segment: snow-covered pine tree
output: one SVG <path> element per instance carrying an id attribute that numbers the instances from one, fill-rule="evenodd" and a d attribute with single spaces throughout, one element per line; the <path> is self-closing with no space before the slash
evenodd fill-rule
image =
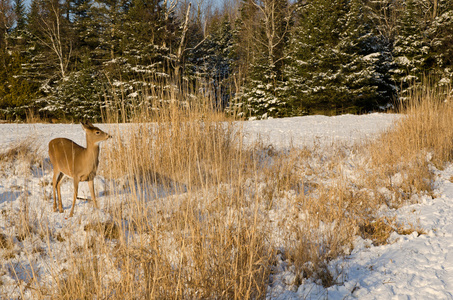
<path id="1" fill-rule="evenodd" d="M 341 105 L 346 108 L 348 112 L 366 112 L 378 109 L 391 103 L 395 96 L 397 90 L 389 73 L 393 66 L 392 61 L 390 45 L 385 36 L 378 33 L 373 29 L 371 21 L 368 19 L 366 1 L 360 0 L 351 0 L 347 5 L 347 12 L 345 18 L 344 30 L 340 35 L 340 41 L 338 46 L 339 52 L 343 57 L 340 62 L 342 65 L 340 69 L 340 84 L 346 88 Z"/>
<path id="2" fill-rule="evenodd" d="M 165 20 L 165 8 L 162 0 L 132 0 L 128 8 L 126 18 L 124 24 L 124 33 L 127 38 L 122 41 L 123 53 L 123 57 L 127 59 L 127 63 L 131 66 L 130 72 L 135 73 L 133 76 L 140 77 L 144 74 L 151 74 L 155 75 L 165 73 L 164 57 L 168 55 L 168 48 L 162 46 L 171 42 L 171 35 L 167 30 L 167 26 L 171 27 L 171 24 L 166 24 L 166 22 L 171 22 L 173 19 L 172 15 L 169 20 Z"/>
<path id="3" fill-rule="evenodd" d="M 73 0 L 74 28 L 77 38 L 76 67 L 67 82 L 62 83 L 55 95 L 82 107 L 86 107 L 91 100 L 92 109 L 86 109 L 86 118 L 100 118 L 99 111 L 101 107 L 112 106 L 114 102 L 123 100 L 123 95 L 129 94 L 131 88 L 127 81 L 122 79 L 122 71 L 125 61 L 123 57 L 123 41 L 127 40 L 124 30 L 124 25 L 130 2 L 125 0 Z M 71 95 L 75 94 L 77 90 L 82 88 L 85 84 L 89 86 L 83 91 L 79 94 L 87 99 L 77 97 L 71 102 Z M 76 108 L 74 114 L 80 117 L 82 109 Z M 95 115 L 89 113 L 97 113 Z"/>
<path id="4" fill-rule="evenodd" d="M 246 41 L 240 38 L 238 43 L 252 43 L 251 49 L 252 53 L 246 55 L 252 55 L 248 69 L 247 77 L 241 97 L 242 106 L 246 109 L 248 114 L 253 118 L 263 119 L 271 117 L 280 117 L 285 115 L 285 110 L 286 102 L 283 97 L 280 89 L 284 59 L 284 48 L 288 37 L 291 14 L 289 4 L 287 0 L 265 0 L 261 1 L 253 0 L 244 0 L 241 18 L 241 22 L 249 26 L 243 26 L 241 30 L 245 29 L 252 32 L 244 32 L 242 35 L 252 40 Z"/>
<path id="5" fill-rule="evenodd" d="M 96 73 L 94 68 L 85 67 L 79 71 L 71 72 L 65 80 L 60 81 L 58 85 L 54 87 L 53 92 L 46 97 L 47 103 L 41 110 L 48 115 L 58 118 L 69 118 L 78 120 L 85 119 L 97 121 L 101 120 L 101 112 L 106 104 L 104 98 L 105 94 L 102 75 Z"/>
<path id="6" fill-rule="evenodd" d="M 368 18 L 363 0 L 344 1 L 340 0 L 321 0 L 309 2 L 301 2 L 297 11 L 298 24 L 292 32 L 288 53 L 288 63 L 285 69 L 285 76 L 286 80 L 285 89 L 290 108 L 289 114 L 296 115 L 318 113 L 332 114 L 346 112 L 361 112 L 375 109 L 387 103 L 393 98 L 394 88 L 387 72 L 391 67 L 391 58 L 387 42 L 385 38 L 374 33 Z"/>
<path id="7" fill-rule="evenodd" d="M 0 115 L 6 116 L 10 118 L 24 118 L 29 110 L 33 108 L 29 105 L 37 95 L 39 85 L 32 77 L 28 77 L 28 72 L 27 68 L 30 64 L 34 53 L 34 46 L 33 41 L 27 28 L 27 21 L 25 7 L 23 0 L 14 0 L 13 3 L 9 20 L 9 30 L 7 30 L 7 34 L 2 41 L 5 48 L 0 49 L 0 59 L 1 63 L 0 72 L 0 111 Z M 3 14 L 7 11 L 3 9 Z"/>
<path id="8" fill-rule="evenodd" d="M 209 34 L 203 41 L 199 39 L 194 41 L 188 56 L 193 76 L 198 80 L 198 84 L 204 84 L 203 89 L 214 92 L 212 96 L 214 101 L 219 101 L 215 104 L 220 108 L 225 108 L 228 104 L 230 93 L 228 80 L 231 70 L 232 59 L 231 55 L 233 44 L 232 28 L 227 14 L 223 15 L 215 15 L 211 20 L 211 25 L 209 29 Z M 195 42 L 201 43 L 198 46 Z"/>
<path id="9" fill-rule="evenodd" d="M 433 20 L 429 29 L 429 35 L 431 42 L 431 47 L 436 67 L 434 71 L 434 80 L 437 85 L 442 86 L 451 87 L 453 83 L 453 5 L 453 1 L 447 0 L 439 0 L 436 9 L 433 8 Z"/>
<path id="10" fill-rule="evenodd" d="M 432 68 L 431 47 L 429 42 L 426 37 L 427 23 L 424 17 L 423 0 L 406 0 L 401 8 L 402 9 L 397 27 L 397 33 L 393 42 L 393 56 L 397 67 L 392 70 L 394 80 L 400 89 L 399 94 L 399 98 L 404 101 L 410 95 L 412 90 L 417 88 L 422 84 L 424 74 L 428 75 Z"/>
<path id="11" fill-rule="evenodd" d="M 335 112 L 342 98 L 346 91 L 346 87 L 341 84 L 342 79 L 341 68 L 345 62 L 341 61 L 342 53 L 339 53 L 338 46 L 345 22 L 346 8 L 346 1 L 338 0 L 318 0 L 320 1 L 298 2 L 296 12 L 296 25 L 291 32 L 290 41 L 288 49 L 288 61 L 284 71 L 286 82 L 285 88 L 287 100 L 290 106 L 289 114 L 294 115 L 310 114 L 320 112 Z"/>
<path id="12" fill-rule="evenodd" d="M 177 28 L 173 14 L 166 5 L 166 1 L 156 0 L 135 0 L 131 1 L 121 0 L 96 0 L 103 3 L 94 9 L 96 15 L 101 21 L 98 26 L 100 34 L 99 39 L 99 47 L 104 53 L 103 65 L 103 71 L 108 79 L 108 90 L 112 92 L 107 98 L 112 101 L 121 101 L 123 106 L 142 105 L 141 101 L 145 99 L 153 100 L 149 97 L 143 95 L 147 90 L 157 88 L 153 82 L 166 80 L 170 76 L 169 71 L 170 49 L 174 48 L 174 36 L 177 32 Z"/>

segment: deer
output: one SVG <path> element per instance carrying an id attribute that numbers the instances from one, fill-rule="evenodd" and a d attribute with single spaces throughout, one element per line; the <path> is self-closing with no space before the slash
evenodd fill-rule
<path id="1" fill-rule="evenodd" d="M 73 217 L 74 209 L 78 193 L 78 188 L 79 182 L 87 181 L 89 186 L 91 197 L 95 207 L 98 208 L 95 195 L 94 184 L 94 178 L 96 174 L 99 162 L 100 142 L 101 142 L 113 137 L 89 122 L 81 122 L 82 127 L 86 135 L 86 148 L 82 147 L 71 140 L 66 138 L 55 138 L 49 142 L 49 155 L 51 163 L 53 167 L 53 179 L 52 183 L 54 200 L 53 207 L 54 212 L 57 212 L 57 201 L 59 213 L 63 213 L 63 209 L 61 195 L 61 185 L 64 175 L 73 179 L 74 189 L 73 202 L 69 217 Z"/>

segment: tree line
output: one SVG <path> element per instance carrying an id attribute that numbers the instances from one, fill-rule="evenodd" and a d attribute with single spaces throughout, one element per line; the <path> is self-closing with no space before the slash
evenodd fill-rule
<path id="1" fill-rule="evenodd" d="M 28 111 L 49 118 L 84 119 L 98 119 L 102 111 L 115 103 L 125 106 L 142 106 L 161 101 L 169 85 L 186 86 L 209 92 L 216 108 L 245 117 L 261 118 L 290 116 L 319 113 L 359 113 L 384 109 L 398 99 L 403 100 L 429 76 L 435 86 L 450 86 L 453 74 L 453 1 L 447 0 L 281 0 L 227 0 L 222 4 L 176 0 L 32 0 L 29 8 L 25 7 L 24 0 L 0 0 L 0 118 L 24 118 Z"/>

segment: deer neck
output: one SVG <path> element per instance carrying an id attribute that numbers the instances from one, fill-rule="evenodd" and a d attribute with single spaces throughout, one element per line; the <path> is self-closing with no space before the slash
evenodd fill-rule
<path id="1" fill-rule="evenodd" d="M 99 153 L 99 148 L 100 150 L 99 143 L 92 142 L 87 136 L 87 142 L 86 155 L 87 155 L 89 160 L 91 160 L 97 165 Z"/>

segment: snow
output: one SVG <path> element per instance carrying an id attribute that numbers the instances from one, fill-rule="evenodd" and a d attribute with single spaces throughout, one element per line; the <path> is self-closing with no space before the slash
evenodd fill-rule
<path id="1" fill-rule="evenodd" d="M 272 144 L 273 148 L 282 149 L 292 146 L 297 147 L 309 147 L 322 145 L 327 146 L 333 143 L 340 143 L 351 146 L 356 143 L 367 140 L 388 127 L 398 118 L 398 115 L 373 113 L 364 116 L 350 115 L 343 115 L 331 117 L 318 115 L 314 116 L 310 116 L 276 119 L 272 119 L 247 122 L 243 128 L 248 137 L 245 142 L 253 143 L 258 135 L 262 139 L 264 143 Z"/>
<path id="2" fill-rule="evenodd" d="M 276 299 L 349 299 L 353 298 L 362 299 L 453 299 L 453 184 L 450 180 L 453 175 L 453 165 L 443 171 L 438 173 L 436 194 L 440 195 L 434 199 L 424 195 L 418 204 L 408 205 L 393 212 L 400 219 L 418 221 L 420 226 L 426 230 L 426 234 L 418 235 L 417 231 L 409 235 L 400 235 L 393 233 L 389 239 L 394 242 L 383 246 L 374 247 L 364 240 L 358 237 L 352 254 L 344 260 L 340 259 L 332 263 L 332 268 L 342 270 L 341 284 L 325 289 L 311 282 L 298 287 L 297 291 L 286 291 L 271 298 Z"/>
<path id="3" fill-rule="evenodd" d="M 338 276 L 336 285 L 326 288 L 309 279 L 304 279 L 300 286 L 294 286 L 295 276 L 290 268 L 280 270 L 268 291 L 269 299 L 436 299 L 453 299 L 453 164 L 442 170 L 434 170 L 436 175 L 435 190 L 432 195 L 416 195 L 417 199 L 416 203 L 387 211 L 386 214 L 394 216 L 399 220 L 420 226 L 426 233 L 419 235 L 416 231 L 409 235 L 400 235 L 393 233 L 390 238 L 391 243 L 381 246 L 373 246 L 370 241 L 357 237 L 354 249 L 349 256 L 331 261 L 328 268 Z M 375 137 L 381 132 L 392 126 L 393 122 L 401 117 L 395 114 L 371 114 L 362 116 L 346 115 L 333 117 L 313 116 L 240 122 L 245 134 L 245 142 L 251 144 L 259 138 L 276 149 L 285 149 L 290 146 L 299 147 L 329 147 L 333 144 L 353 145 Z M 31 201 L 36 218 L 53 225 L 49 230 L 60 233 L 63 237 L 66 232 L 80 232 L 85 235 L 83 224 L 88 219 L 107 220 L 109 216 L 101 210 L 96 211 L 84 202 L 78 203 L 74 222 L 65 218 L 64 214 L 52 213 L 50 201 L 40 199 L 42 186 L 40 181 L 51 178 L 51 174 L 42 174 L 36 170 L 32 171 L 32 176 L 24 176 L 27 166 L 18 165 L 6 175 L 2 175 L 0 170 L 0 211 L 8 210 L 19 211 L 25 196 Z M 31 138 L 38 144 L 41 155 L 46 155 L 47 143 L 55 137 L 67 137 L 84 146 L 84 135 L 79 124 L 0 124 L 0 153 L 12 143 Z M 50 273 L 57 273 L 64 269 L 66 263 L 58 254 L 58 249 L 53 250 L 54 260 L 60 263 L 60 270 L 48 270 L 46 263 L 35 259 L 33 240 L 28 240 L 20 255 L 8 263 L 0 262 L 0 268 L 9 272 L 0 272 L 0 293 L 18 296 L 17 283 L 12 274 L 16 275 L 25 282 L 32 269 L 39 275 L 46 277 Z M 71 185 L 66 182 L 62 186 L 63 198 L 68 200 L 71 196 Z M 0 232 L 8 232 L 8 222 L 2 213 L 0 219 Z M 98 125 L 103 129 L 123 128 L 128 125 Z M 81 197 L 89 195 L 88 188 L 81 186 Z M 102 191 L 102 180 L 97 178 L 96 189 Z M 83 244 L 81 235 L 81 241 L 74 240 L 73 244 Z M 119 280 L 114 275 L 109 280 Z M 26 292 L 25 298 L 31 298 Z M 100 195 L 101 204 L 104 196 Z M 405 180 L 401 177 L 394 180 Z"/>

